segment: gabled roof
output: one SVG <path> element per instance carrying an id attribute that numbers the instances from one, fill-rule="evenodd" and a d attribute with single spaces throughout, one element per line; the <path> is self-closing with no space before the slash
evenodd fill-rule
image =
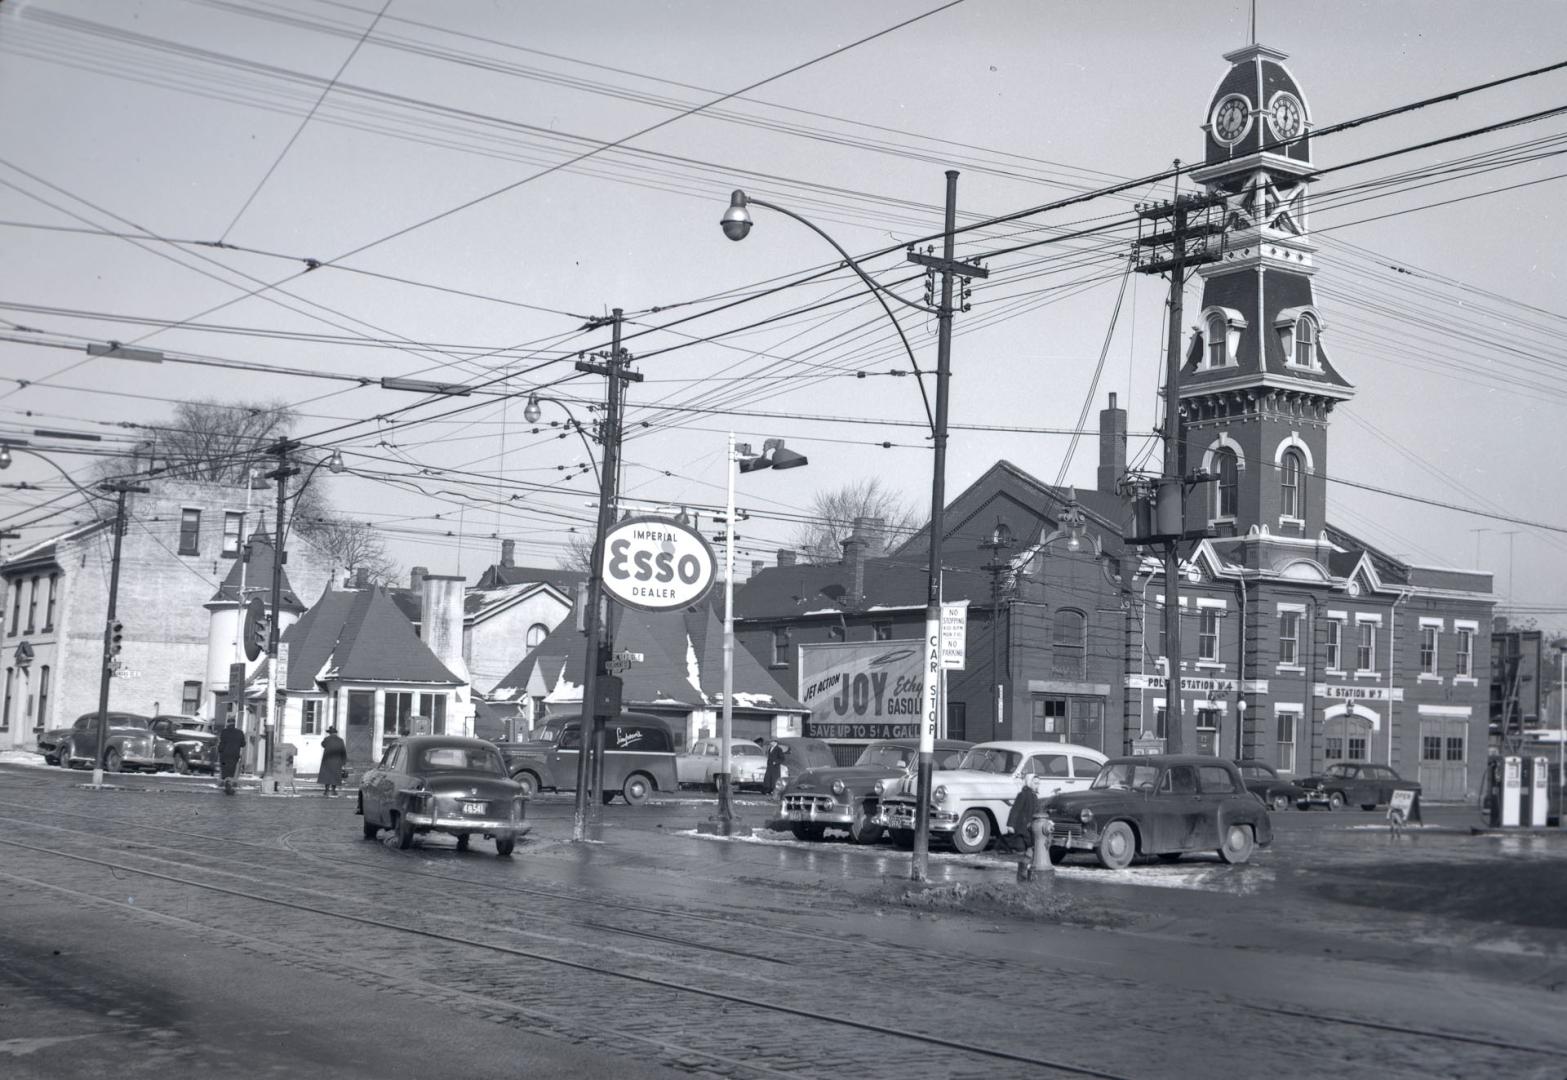
<path id="1" fill-rule="evenodd" d="M 464 683 L 440 662 L 381 588 L 339 592 L 328 589 L 314 607 L 284 632 L 283 639 L 291 645 L 286 689 L 300 691 L 315 690 L 318 676 L 335 681 L 366 681 L 404 684 L 458 686 Z"/>
<path id="2" fill-rule="evenodd" d="M 614 649 L 642 655 L 622 676 L 622 698 L 627 708 L 660 705 L 704 709 L 722 705 L 722 626 L 713 608 L 705 605 L 669 612 L 646 612 L 629 608 L 618 613 Z M 587 638 L 569 621 L 560 625 L 500 682 L 490 694 L 491 700 L 514 700 L 532 685 L 546 687 L 551 698 L 580 699 Z M 733 681 L 736 707 L 773 711 L 807 711 L 745 648 L 734 650 Z"/>
<path id="3" fill-rule="evenodd" d="M 575 597 L 577 585 L 586 582 L 588 576 L 580 571 L 560 569 L 549 569 L 493 564 L 485 570 L 473 588 L 477 590 L 492 590 L 509 586 L 540 582 L 548 584 L 567 597 Z"/>
<path id="4" fill-rule="evenodd" d="M 270 597 L 274 570 L 274 547 L 272 541 L 265 532 L 258 530 L 251 538 L 240 558 L 234 560 L 227 577 L 208 603 L 213 604 L 223 603 L 230 604 L 256 596 Z M 293 591 L 285 569 L 282 573 L 280 608 L 294 612 L 304 612 L 305 606 Z M 240 598 L 240 584 L 242 576 L 244 581 L 244 597 Z"/>
<path id="5" fill-rule="evenodd" d="M 0 565 L 0 574 L 10 573 L 12 569 L 25 565 L 51 562 L 57 559 L 60 546 L 86 537 L 109 528 L 110 520 L 104 519 L 85 524 L 34 544 L 17 552 Z"/>

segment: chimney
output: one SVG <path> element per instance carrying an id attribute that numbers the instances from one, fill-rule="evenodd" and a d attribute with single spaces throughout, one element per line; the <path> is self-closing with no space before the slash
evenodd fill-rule
<path id="1" fill-rule="evenodd" d="M 880 555 L 881 543 L 881 534 L 884 527 L 884 519 L 872 517 L 856 517 L 851 536 L 841 542 L 844 552 L 843 565 L 853 567 L 852 590 L 848 599 L 852 606 L 858 607 L 864 599 L 864 566 L 866 558 L 873 552 Z"/>
<path id="2" fill-rule="evenodd" d="M 370 588 L 369 572 L 367 567 L 357 567 L 355 573 L 354 584 L 354 588 L 362 590 Z"/>
<path id="3" fill-rule="evenodd" d="M 780 567 L 787 567 L 796 565 L 797 559 L 797 554 L 794 550 L 785 548 L 777 550 L 777 565 Z"/>
<path id="4" fill-rule="evenodd" d="M 1110 392 L 1108 407 L 1100 411 L 1099 433 L 1100 460 L 1097 477 L 1097 490 L 1106 493 L 1116 493 L 1127 466 L 1127 412 L 1118 407 L 1116 393 Z"/>
<path id="5" fill-rule="evenodd" d="M 751 571 L 750 576 L 754 577 L 762 571 L 764 564 L 762 560 L 753 559 L 751 562 Z"/>
<path id="6" fill-rule="evenodd" d="M 416 566 L 411 569 L 409 589 L 418 591 L 422 588 L 422 582 L 424 578 L 428 573 L 428 568 L 423 566 Z"/>
<path id="7" fill-rule="evenodd" d="M 500 565 L 505 568 L 511 568 L 515 566 L 515 541 L 508 539 L 502 541 L 501 548 Z"/>
<path id="8" fill-rule="evenodd" d="M 466 579 L 462 576 L 425 574 L 422 579 L 420 637 L 435 656 L 456 676 L 466 682 L 471 679 L 463 654 L 463 616 Z"/>

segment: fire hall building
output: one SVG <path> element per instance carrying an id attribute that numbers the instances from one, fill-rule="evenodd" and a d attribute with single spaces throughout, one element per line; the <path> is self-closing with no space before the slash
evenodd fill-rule
<path id="1" fill-rule="evenodd" d="M 1121 490 L 1126 467 L 1126 413 L 1113 400 L 1100 416 L 1100 465 L 1095 490 L 1080 493 L 1047 485 L 1014 464 L 1001 461 L 949 504 L 944 519 L 944 594 L 969 600 L 966 669 L 948 675 L 947 734 L 966 739 L 1045 739 L 1085 743 L 1112 755 L 1170 746 L 1178 723 L 1181 750 L 1266 762 L 1286 775 L 1304 775 L 1341 759 L 1387 764 L 1424 786 L 1428 799 L 1464 799 L 1476 795 L 1486 761 L 1492 592 L 1489 573 L 1406 563 L 1328 522 L 1332 413 L 1356 391 L 1332 359 L 1330 321 L 1315 304 L 1312 281 L 1321 269 L 1310 235 L 1310 110 L 1280 51 L 1252 44 L 1233 53 L 1204 117 L 1205 161 L 1192 177 L 1227 201 L 1223 257 L 1201 266 L 1201 312 L 1183 360 L 1178 425 L 1182 474 L 1202 469 L 1216 479 L 1195 486 L 1186 503 L 1186 529 L 1207 529 L 1208 537 L 1182 551 L 1180 680 L 1172 710 L 1164 626 L 1165 580 L 1157 550 L 1129 544 L 1135 514 Z M 789 686 L 798 645 L 826 640 L 891 640 L 920 636 L 927 536 L 922 533 L 868 559 L 859 535 L 847 544 L 842 566 L 802 567 L 789 556 L 753 576 L 736 599 L 737 638 Z"/>

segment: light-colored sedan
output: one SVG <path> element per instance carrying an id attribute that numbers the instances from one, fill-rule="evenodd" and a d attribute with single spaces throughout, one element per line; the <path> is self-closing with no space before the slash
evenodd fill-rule
<path id="1" fill-rule="evenodd" d="M 689 750 L 676 755 L 676 769 L 680 786 L 698 786 L 706 788 L 716 786 L 715 778 L 720 766 L 720 738 L 698 739 Z M 731 782 L 733 786 L 761 788 L 766 770 L 766 754 L 755 742 L 731 738 Z"/>

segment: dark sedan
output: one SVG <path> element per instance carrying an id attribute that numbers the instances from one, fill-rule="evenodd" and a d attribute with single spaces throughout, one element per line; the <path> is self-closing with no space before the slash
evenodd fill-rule
<path id="1" fill-rule="evenodd" d="M 1274 811 L 1282 811 L 1293 805 L 1302 805 L 1306 799 L 1307 793 L 1299 784 L 1288 778 L 1281 777 L 1273 767 L 1262 762 L 1243 760 L 1236 762 L 1246 787 Z"/>
<path id="2" fill-rule="evenodd" d="M 1191 851 L 1214 851 L 1228 864 L 1246 863 L 1255 847 L 1272 843 L 1269 811 L 1246 788 L 1236 764 L 1202 756 L 1152 755 L 1111 759 L 1102 768 L 1088 790 L 1054 795 L 1043 804 L 1049 820 L 1049 858 L 1057 864 L 1072 850 L 1094 851 L 1103 867 L 1124 869 L 1137 854 L 1153 855 L 1170 862 Z"/>
<path id="3" fill-rule="evenodd" d="M 868 844 L 880 839 L 883 829 L 875 821 L 879 802 L 878 781 L 894 781 L 913 769 L 918 760 L 919 744 L 918 739 L 876 742 L 867 745 L 853 766 L 811 767 L 790 778 L 783 789 L 781 814 L 799 840 L 820 840 L 827 828 L 843 829 L 855 843 Z M 952 769 L 972 743 L 955 740 L 935 740 L 935 768 Z"/>
<path id="4" fill-rule="evenodd" d="M 417 833 L 440 832 L 456 836 L 458 851 L 466 850 L 473 833 L 494 839 L 498 856 L 510 856 L 518 838 L 531 828 L 524 821 L 527 799 L 520 784 L 510 778 L 499 750 L 486 740 L 452 736 L 414 736 L 400 739 L 387 748 L 379 764 L 364 774 L 360 786 L 357 813 L 363 816 L 363 836 L 374 840 L 382 827 L 396 832 L 400 848 L 408 849 Z"/>
<path id="5" fill-rule="evenodd" d="M 1378 806 L 1391 804 L 1394 791 L 1412 791 L 1418 795 L 1422 787 L 1417 781 L 1405 781 L 1392 767 L 1361 762 L 1338 762 L 1330 765 L 1320 774 L 1304 778 L 1299 782 L 1306 794 L 1301 808 L 1320 805 L 1332 810 L 1342 809 L 1346 804 L 1355 805 L 1366 811 L 1375 810 Z"/>

